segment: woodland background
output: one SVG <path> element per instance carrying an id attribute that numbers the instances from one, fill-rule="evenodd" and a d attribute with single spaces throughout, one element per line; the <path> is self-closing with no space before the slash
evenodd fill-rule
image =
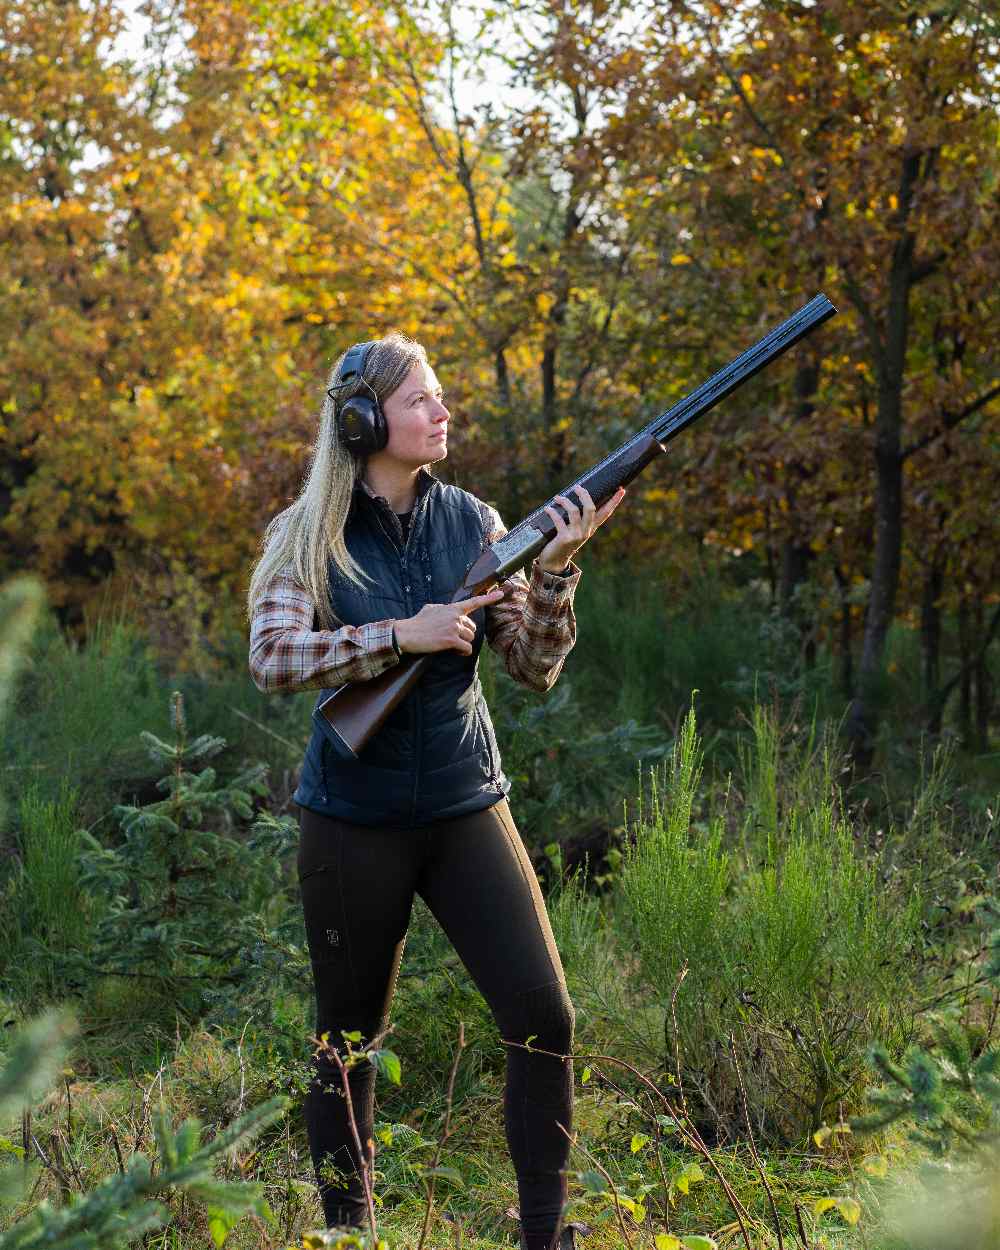
<path id="1" fill-rule="evenodd" d="M 603 560 L 627 558 L 673 602 L 712 565 L 740 584 L 756 579 L 798 632 L 807 663 L 821 645 L 835 656 L 851 742 L 870 757 L 892 624 L 920 639 L 920 722 L 937 733 L 948 705 L 966 741 L 984 750 L 995 703 L 987 656 L 1000 626 L 996 507 L 1000 389 L 995 350 L 1000 262 L 997 181 L 998 16 L 977 3 L 518 3 L 455 9 L 450 4 L 148 3 L 138 7 L 148 31 L 142 55 L 124 56 L 114 43 L 130 15 L 120 3 L 3 3 L 4 63 L 0 97 L 0 573 L 37 570 L 64 625 L 82 635 L 88 611 L 126 600 L 172 653 L 204 666 L 205 644 L 241 627 L 241 600 L 264 524 L 296 494 L 311 448 L 327 368 L 347 343 L 397 327 L 427 344 L 458 427 L 442 474 L 495 503 L 510 524 L 821 289 L 841 315 L 714 413 L 639 480 L 600 543 Z"/>
<path id="2" fill-rule="evenodd" d="M 545 699 L 515 686 L 491 651 L 480 660 L 517 821 L 542 883 L 577 1015 L 570 1214 L 590 1224 L 589 1250 L 995 1250 L 1000 1239 L 1000 979 L 997 533 L 1000 21 L 995 5 L 965 0 L 735 0 L 731 3 L 418 3 L 0 0 L 0 1156 L 0 1250 L 109 1246 L 496 1250 L 517 1240 L 516 1188 L 501 1124 L 505 1053 L 487 1006 L 425 906 L 416 900 L 387 1043 L 352 1056 L 378 1067 L 373 1225 L 361 1239 L 324 1237 L 303 1125 L 314 1004 L 295 867 L 294 789 L 315 695 L 263 696 L 246 671 L 245 590 L 266 523 L 295 497 L 308 465 L 328 367 L 347 344 L 396 327 L 423 341 L 446 392 L 456 437 L 436 472 L 495 504 L 510 526 L 821 290 L 841 312 L 674 442 L 581 556 L 577 646 Z"/>

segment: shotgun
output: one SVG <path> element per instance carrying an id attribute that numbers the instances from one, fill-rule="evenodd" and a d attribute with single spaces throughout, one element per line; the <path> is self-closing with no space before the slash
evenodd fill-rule
<path id="1" fill-rule="evenodd" d="M 598 508 L 622 486 L 632 481 L 678 434 L 837 311 L 826 295 L 818 295 L 679 402 L 659 416 L 560 493 L 570 498 L 575 485 L 583 485 Z M 339 756 L 353 760 L 407 694 L 414 688 L 435 653 L 405 656 L 400 663 L 372 680 L 348 683 L 320 696 L 312 717 Z M 555 526 L 542 506 L 493 543 L 473 562 L 451 600 L 454 604 L 485 592 L 527 564 L 555 535 Z M 565 519 L 565 509 L 551 498 L 548 502 Z"/>

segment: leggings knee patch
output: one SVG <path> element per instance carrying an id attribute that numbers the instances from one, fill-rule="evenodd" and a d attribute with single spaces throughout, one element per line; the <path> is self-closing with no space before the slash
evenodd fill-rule
<path id="1" fill-rule="evenodd" d="M 567 1049 L 572 1041 L 575 1019 L 575 1012 L 565 982 L 557 981 L 520 992 L 516 997 L 518 1006 L 516 1030 L 524 1035 L 514 1040 L 523 1041 L 531 1034 L 536 1034 L 537 1045 L 552 1049 Z"/>

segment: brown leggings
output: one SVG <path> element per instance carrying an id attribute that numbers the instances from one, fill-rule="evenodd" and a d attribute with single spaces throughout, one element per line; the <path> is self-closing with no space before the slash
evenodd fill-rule
<path id="1" fill-rule="evenodd" d="M 534 1033 L 533 1047 L 568 1055 L 573 1043 L 574 1011 L 538 882 L 505 800 L 470 815 L 415 828 L 358 826 L 299 808 L 300 839 L 298 871 L 316 992 L 316 1036 L 328 1031 L 330 1043 L 343 1047 L 340 1030 L 359 1030 L 366 1041 L 387 1023 L 414 894 L 419 893 L 447 936 L 491 1010 L 502 1038 L 523 1043 Z M 571 1062 L 507 1046 L 504 1109 L 507 1143 L 517 1176 L 522 1230 L 529 1250 L 546 1246 L 565 1202 L 569 1142 L 556 1121 L 572 1132 L 573 1075 Z M 366 1218 L 359 1166 L 334 1063 L 314 1058 L 314 1077 L 306 1099 L 306 1125 L 327 1225 L 359 1225 Z M 374 1070 L 366 1063 L 350 1070 L 349 1086 L 362 1143 L 373 1136 Z"/>

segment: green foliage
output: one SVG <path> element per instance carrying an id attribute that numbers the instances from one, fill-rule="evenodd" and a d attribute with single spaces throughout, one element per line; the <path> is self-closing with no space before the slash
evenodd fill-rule
<path id="1" fill-rule="evenodd" d="M 673 727 L 695 688 L 699 689 L 699 713 L 711 736 L 734 725 L 740 711 L 750 712 L 760 690 L 787 700 L 800 696 L 825 708 L 831 700 L 831 678 L 826 660 L 809 669 L 802 665 L 798 632 L 771 607 L 759 584 L 734 586 L 715 569 L 701 568 L 679 592 L 674 584 L 665 585 L 661 569 L 624 562 L 602 565 L 599 571 L 581 579 L 575 602 L 581 631 L 568 668 L 586 705 L 602 709 L 611 717 Z"/>
<path id="2" fill-rule="evenodd" d="M 910 1139 L 930 1156 L 918 1165 L 892 1174 L 882 1195 L 887 1225 L 914 1250 L 992 1250 L 1000 1233 L 997 1177 L 1000 1166 L 1000 1047 L 991 1037 L 1000 991 L 1000 927 L 988 933 L 980 963 L 982 986 L 972 1000 L 987 1010 L 991 1026 L 985 1036 L 970 1027 L 967 1011 L 951 1008 L 934 1013 L 927 1020 L 927 1035 L 922 1044 L 911 1046 L 897 1062 L 881 1042 L 870 1048 L 870 1063 L 883 1082 L 868 1093 L 873 1110 L 851 1121 L 855 1133 L 881 1133 L 894 1125 L 905 1128 Z M 1000 919 L 1000 907 L 990 899 L 980 909 L 980 921 L 995 926 Z"/>
<path id="3" fill-rule="evenodd" d="M 906 1033 L 906 990 L 912 981 L 920 918 L 919 900 L 903 883 L 886 881 L 877 861 L 855 838 L 829 782 L 835 769 L 829 747 L 817 748 L 808 738 L 799 759 L 779 768 L 779 730 L 771 712 L 754 712 L 754 747 L 744 753 L 746 806 L 738 821 L 740 854 L 726 847 L 731 791 L 698 802 L 702 757 L 691 709 L 668 767 L 654 786 L 654 807 L 635 821 L 620 880 L 619 915 L 631 942 L 636 983 L 654 994 L 662 1028 L 661 1063 L 672 1072 L 679 1049 L 692 1086 L 733 1131 L 738 1131 L 743 1109 L 727 1054 L 729 1033 L 736 1025 L 749 1077 L 748 1097 L 758 1123 L 774 1134 L 794 1137 L 819 1124 L 831 1105 L 860 1097 L 865 1048 L 875 1036 Z M 650 1028 L 647 1045 L 659 1044 Z"/>
<path id="4" fill-rule="evenodd" d="M 16 687 L 16 680 L 35 629 L 44 601 L 44 593 L 41 583 L 36 578 L 19 578 L 0 586 L 0 743 L 7 740 L 5 729 L 8 719 L 8 712 Z M 4 825 L 4 796 L 0 792 L 0 831 Z M 4 750 L 3 758 L 9 758 Z"/>
<path id="5" fill-rule="evenodd" d="M 644 816 L 641 805 L 626 851 L 620 878 L 622 913 L 634 933 L 639 972 L 646 985 L 655 988 L 657 1000 L 666 1011 L 685 963 L 693 983 L 707 983 L 717 976 L 724 958 L 721 908 L 731 877 L 730 857 L 722 846 L 723 826 L 718 817 L 708 827 L 692 825 L 692 813 L 702 769 L 702 751 L 696 739 L 694 709 L 686 717 L 668 766 L 652 778 L 652 810 Z"/>
<path id="6" fill-rule="evenodd" d="M 142 805 L 118 805 L 115 810 L 125 838 L 118 846 L 105 846 L 92 835 L 84 833 L 83 884 L 104 903 L 85 968 L 156 980 L 175 994 L 194 986 L 202 1007 L 228 999 L 249 981 L 262 989 L 261 974 L 278 970 L 290 952 L 302 966 L 301 947 L 289 952 L 289 938 L 300 933 L 287 892 L 281 889 L 281 862 L 297 838 L 297 828 L 291 818 L 276 819 L 266 813 L 254 820 L 253 795 L 266 793 L 263 765 L 250 765 L 228 783 L 218 784 L 215 770 L 205 763 L 224 749 L 225 741 L 207 734 L 188 741 L 182 696 L 175 693 L 171 703 L 175 740 L 167 743 L 145 730 L 141 735 L 154 762 L 170 770 L 156 786 L 167 797 Z M 232 832 L 237 820 L 254 822 L 246 838 Z"/>
<path id="7" fill-rule="evenodd" d="M 169 1214 L 164 1202 L 155 1200 L 178 1188 L 207 1203 L 209 1227 L 217 1247 L 240 1218 L 250 1212 L 267 1221 L 272 1217 L 260 1183 L 223 1180 L 214 1176 L 214 1165 L 235 1148 L 246 1144 L 283 1114 L 288 1100 L 278 1096 L 255 1108 L 202 1144 L 202 1125 L 190 1118 L 175 1130 L 162 1107 L 152 1118 L 158 1151 L 156 1161 L 144 1154 L 134 1154 L 123 1171 L 109 1177 L 74 1203 L 56 1209 L 46 1200 L 0 1235 L 0 1250 L 91 1250 L 124 1246 L 167 1222 Z M 33 1021 L 16 1041 L 0 1078 L 0 1113 L 35 1096 L 52 1075 L 65 1052 L 66 1019 L 52 1015 Z M 0 1198 L 9 1204 L 26 1191 L 38 1166 L 7 1165 L 6 1175 L 0 1174 Z"/>
<path id="8" fill-rule="evenodd" d="M 68 958 L 86 944 L 92 913 L 80 884 L 79 854 L 81 839 L 75 820 L 78 793 L 65 784 L 57 800 L 42 799 L 37 784 L 29 785 L 19 799 L 17 825 L 20 856 L 0 898 L 0 944 L 5 953 L 5 976 L 9 987 L 19 986 L 19 996 L 37 995 L 54 996 L 65 990 L 64 976 Z"/>
<path id="9" fill-rule="evenodd" d="M 108 618 L 95 622 L 84 647 L 60 631 L 52 613 L 44 613 L 32 638 L 26 669 L 16 685 L 11 715 L 0 729 L 0 753 L 8 766 L 0 778 L 0 783 L 18 793 L 28 781 L 36 783 L 42 798 L 56 802 L 65 785 L 82 787 L 80 817 L 88 825 L 105 816 L 122 789 L 143 779 L 146 755 L 138 744 L 139 729 L 159 722 L 164 714 L 160 683 L 151 649 L 136 625 Z"/>
<path id="10" fill-rule="evenodd" d="M 629 771 L 638 763 L 660 759 L 670 748 L 663 732 L 654 725 L 641 725 L 633 718 L 622 724 L 588 722 L 575 696 L 573 683 L 564 675 L 542 702 L 525 701 L 523 689 L 503 672 L 496 673 L 490 703 L 506 773 L 517 789 L 518 825 L 528 839 L 543 835 L 548 839 L 587 818 L 605 819 L 629 790 Z"/>

